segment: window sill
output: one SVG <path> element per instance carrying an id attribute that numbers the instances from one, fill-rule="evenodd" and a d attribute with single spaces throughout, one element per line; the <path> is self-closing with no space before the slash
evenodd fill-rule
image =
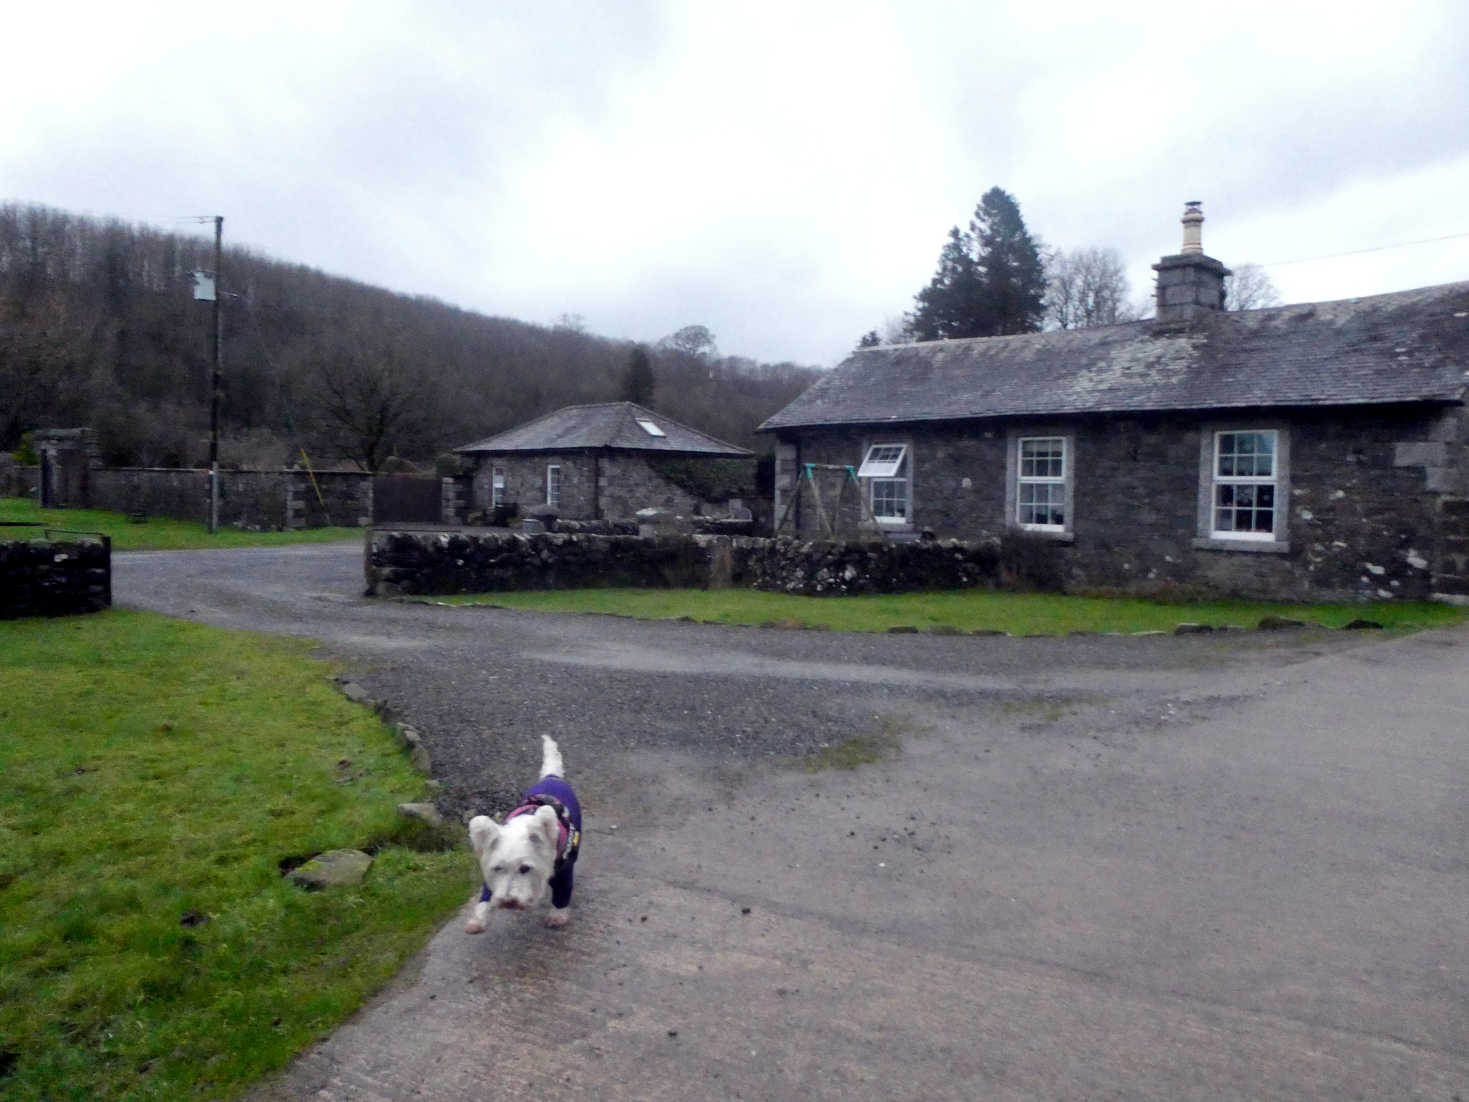
<path id="1" fill-rule="evenodd" d="M 1276 554 L 1288 554 L 1291 548 L 1289 541 L 1261 540 L 1233 540 L 1213 538 L 1196 538 L 1192 540 L 1192 548 L 1200 550 Z"/>
<path id="2" fill-rule="evenodd" d="M 1053 542 L 1068 544 L 1073 544 L 1076 538 L 1073 531 L 1029 527 L 1022 525 L 1014 525 L 1011 530 L 1029 535 L 1040 537 Z"/>

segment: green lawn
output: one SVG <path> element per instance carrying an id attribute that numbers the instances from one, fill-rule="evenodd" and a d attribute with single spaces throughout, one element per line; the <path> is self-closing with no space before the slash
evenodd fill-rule
<path id="1" fill-rule="evenodd" d="M 217 630 L 141 612 L 112 611 L 88 617 L 0 622 L 0 1095 L 9 1100 L 211 1099 L 228 1097 L 330 1030 L 387 980 L 465 897 L 474 877 L 467 850 L 441 852 L 394 804 L 424 796 L 424 787 L 379 719 L 340 695 L 306 643 Z M 361 887 L 308 893 L 281 879 L 281 863 L 340 846 L 375 850 L 376 861 Z"/>
<path id="2" fill-rule="evenodd" d="M 145 523 L 132 523 L 124 513 L 87 509 L 42 509 L 26 498 L 0 498 L 0 521 L 36 523 L 60 529 L 99 532 L 111 537 L 114 550 L 177 550 L 325 542 L 363 538 L 365 529 L 340 527 L 258 532 L 226 527 L 211 536 L 205 524 L 151 516 Z M 0 527 L 0 540 L 16 538 L 40 538 L 41 529 Z"/>
<path id="3" fill-rule="evenodd" d="M 499 593 L 441 598 L 452 604 L 490 604 L 537 611 L 604 613 L 650 619 L 687 617 L 701 621 L 729 624 L 779 623 L 841 631 L 879 632 L 902 626 L 921 630 L 1004 631 L 1018 635 L 1081 632 L 1113 632 L 1170 631 L 1185 621 L 1221 626 L 1254 627 L 1264 615 L 1283 616 L 1335 628 L 1359 618 L 1371 619 L 1390 629 L 1413 630 L 1462 622 L 1469 610 L 1425 602 L 1324 605 L 1293 605 L 1264 602 L 1218 601 L 1172 604 L 1142 600 L 969 590 L 870 596 L 810 597 L 741 590 L 582 589 Z"/>

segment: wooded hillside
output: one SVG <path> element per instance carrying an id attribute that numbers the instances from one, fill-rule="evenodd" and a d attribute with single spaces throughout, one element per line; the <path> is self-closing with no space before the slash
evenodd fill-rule
<path id="1" fill-rule="evenodd" d="M 561 406 L 626 398 L 635 345 L 582 332 L 575 324 L 544 326 L 468 312 L 432 299 L 401 294 L 228 247 L 222 261 L 224 394 L 221 410 L 221 463 L 228 466 L 279 466 L 308 451 L 314 464 L 344 461 L 375 470 L 393 456 L 423 462 L 456 445 L 486 436 Z M 212 354 L 212 304 L 193 299 L 193 271 L 213 268 L 213 240 L 80 216 L 34 205 L 0 204 L 0 453 L 17 449 L 25 432 L 39 427 L 90 426 L 98 430 L 104 462 L 112 465 L 191 466 L 207 462 Z M 752 434 L 755 427 L 815 380 L 818 369 L 725 357 L 672 340 L 649 349 L 655 378 L 652 402 L 662 413 L 730 442 L 765 451 L 770 441 Z"/>

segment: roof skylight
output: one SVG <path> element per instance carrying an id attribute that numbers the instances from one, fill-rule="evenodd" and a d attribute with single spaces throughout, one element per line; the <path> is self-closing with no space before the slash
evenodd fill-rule
<path id="1" fill-rule="evenodd" d="M 642 429 L 651 436 L 658 437 L 666 437 L 664 430 L 654 422 L 648 419 L 642 418 L 636 418 L 637 422 Z"/>

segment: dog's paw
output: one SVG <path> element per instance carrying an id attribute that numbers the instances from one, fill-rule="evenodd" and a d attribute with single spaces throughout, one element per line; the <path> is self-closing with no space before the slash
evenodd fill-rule
<path id="1" fill-rule="evenodd" d="M 477 901 L 464 928 L 465 932 L 469 934 L 479 934 L 485 930 L 490 909 L 488 903 Z"/>
<path id="2" fill-rule="evenodd" d="M 570 908 L 553 909 L 548 913 L 545 919 L 545 925 L 549 927 L 556 928 L 564 927 L 569 922 L 570 914 Z"/>

